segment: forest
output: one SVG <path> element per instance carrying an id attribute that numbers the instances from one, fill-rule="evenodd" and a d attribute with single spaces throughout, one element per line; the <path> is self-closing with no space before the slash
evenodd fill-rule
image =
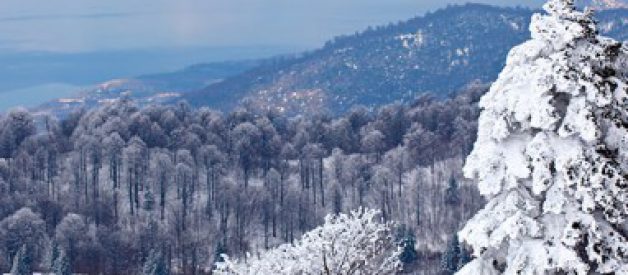
<path id="1" fill-rule="evenodd" d="M 205 108 L 195 109 L 183 101 L 173 106 L 154 105 L 140 108 L 127 97 L 89 111 L 76 112 L 61 120 L 20 109 L 11 110 L 0 119 L 0 271 L 6 272 L 23 262 L 35 271 L 53 271 L 57 274 L 81 273 L 138 274 L 152 264 L 158 264 L 165 273 L 206 274 L 225 256 L 246 257 L 285 243 L 291 243 L 308 231 L 322 224 L 326 215 L 344 213 L 364 207 L 378 210 L 383 220 L 394 224 L 395 243 L 404 249 L 404 270 L 410 272 L 419 268 L 422 272 L 451 274 L 457 267 L 455 260 L 451 271 L 441 267 L 441 254 L 449 247 L 458 252 L 451 259 L 459 259 L 456 232 L 484 203 L 475 186 L 462 179 L 460 172 L 464 158 L 471 151 L 477 130 L 478 100 L 488 88 L 479 86 L 469 88 L 446 100 L 423 96 L 408 104 L 395 103 L 376 109 L 357 107 L 339 117 L 320 112 L 291 118 L 276 112 L 256 113 L 243 107 L 226 114 Z"/>

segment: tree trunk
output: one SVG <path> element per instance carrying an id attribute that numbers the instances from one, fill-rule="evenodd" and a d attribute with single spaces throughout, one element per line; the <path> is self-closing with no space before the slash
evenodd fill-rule
<path id="1" fill-rule="evenodd" d="M 321 196 L 321 204 L 324 209 L 325 206 L 325 192 L 323 182 L 324 170 L 324 166 L 323 159 L 321 156 L 319 159 L 319 181 Z"/>
<path id="2" fill-rule="evenodd" d="M 160 219 L 163 221 L 165 218 L 165 210 L 166 190 L 166 180 L 164 175 L 162 174 L 160 181 Z"/>
<path id="3" fill-rule="evenodd" d="M 133 172 L 132 170 L 134 169 L 129 168 L 128 171 L 128 193 L 130 212 L 131 216 L 135 215 L 134 214 L 133 194 Z"/>

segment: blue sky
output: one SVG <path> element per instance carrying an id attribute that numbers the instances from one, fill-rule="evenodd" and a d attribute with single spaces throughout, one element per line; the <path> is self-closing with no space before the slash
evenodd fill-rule
<path id="1" fill-rule="evenodd" d="M 52 1 L 36 0 L 0 0 L 0 52 L 45 51 L 66 53 L 155 48 L 218 47 L 243 46 L 286 46 L 303 49 L 316 47 L 335 35 L 355 32 L 368 26 L 406 19 L 446 5 L 467 2 L 454 0 L 219 0 L 56 0 Z M 538 7 L 542 0 L 480 0 L 476 2 L 511 6 L 518 5 Z"/>

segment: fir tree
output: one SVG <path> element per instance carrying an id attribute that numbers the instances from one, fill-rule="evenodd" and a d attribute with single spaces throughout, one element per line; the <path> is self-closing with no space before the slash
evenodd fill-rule
<path id="1" fill-rule="evenodd" d="M 156 249 L 152 249 L 145 263 L 144 262 L 143 273 L 145 275 L 165 275 L 169 274 L 165 260 L 160 250 Z"/>
<path id="2" fill-rule="evenodd" d="M 450 205 L 454 205 L 459 203 L 460 201 L 458 191 L 458 184 L 454 177 L 452 175 L 449 180 L 448 186 L 445 193 L 445 202 Z"/>
<path id="3" fill-rule="evenodd" d="M 415 247 L 416 243 L 416 239 L 413 230 L 408 229 L 403 225 L 399 230 L 398 237 L 402 250 L 399 256 L 399 260 L 403 263 L 404 267 L 413 265 L 418 260 L 418 255 Z"/>
<path id="4" fill-rule="evenodd" d="M 54 270 L 54 266 L 56 261 L 59 256 L 60 252 L 60 249 L 58 243 L 55 241 L 54 240 L 51 244 L 50 253 L 48 260 L 48 267 L 52 270 Z"/>
<path id="5" fill-rule="evenodd" d="M 219 242 L 219 243 L 215 249 L 214 258 L 214 263 L 224 262 L 224 257 L 223 255 L 227 254 L 227 250 L 225 246 L 222 242 Z"/>
<path id="6" fill-rule="evenodd" d="M 10 273 L 12 275 L 32 275 L 32 258 L 29 250 L 26 245 L 23 245 L 16 254 L 13 259 L 13 264 Z"/>
<path id="7" fill-rule="evenodd" d="M 441 258 L 441 268 L 445 274 L 454 274 L 459 269 L 458 265 L 461 258 L 461 252 L 460 244 L 458 238 L 456 234 L 455 234 L 448 244 L 446 249 Z"/>
<path id="8" fill-rule="evenodd" d="M 464 266 L 469 263 L 472 259 L 471 255 L 467 249 L 464 246 L 460 245 L 460 251 L 458 259 L 457 268 L 456 270 L 459 270 Z"/>
<path id="9" fill-rule="evenodd" d="M 547 14 L 534 14 L 531 25 L 532 39 L 510 51 L 505 69 L 479 104 L 483 109 L 479 121 L 478 139 L 464 169 L 466 177 L 477 179 L 480 191 L 488 200 L 488 204 L 472 219 L 460 233 L 460 237 L 472 247 L 477 258 L 461 270 L 460 274 L 533 274 L 566 273 L 574 274 L 605 273 L 628 274 L 628 242 L 625 228 L 628 215 L 628 83 L 627 47 L 614 40 L 598 36 L 592 13 L 576 11 L 573 0 L 551 0 L 543 6 Z"/>
<path id="10" fill-rule="evenodd" d="M 64 250 L 60 250 L 54 262 L 52 270 L 55 275 L 68 275 L 72 274 L 70 261 L 67 255 Z"/>
<path id="11" fill-rule="evenodd" d="M 144 191 L 144 196 L 143 209 L 148 212 L 152 212 L 154 210 L 155 206 L 155 199 L 154 195 L 149 188 L 145 193 Z"/>

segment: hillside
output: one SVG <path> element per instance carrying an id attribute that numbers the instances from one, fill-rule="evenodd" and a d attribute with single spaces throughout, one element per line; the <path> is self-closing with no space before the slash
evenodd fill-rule
<path id="1" fill-rule="evenodd" d="M 443 98 L 471 83 L 478 82 L 484 83 L 493 81 L 503 66 L 509 48 L 529 38 L 528 24 L 533 11 L 521 8 L 502 8 L 476 4 L 469 4 L 462 6 L 453 6 L 403 22 L 382 27 L 372 28 L 354 35 L 335 38 L 320 49 L 298 56 L 271 60 L 247 72 L 188 94 L 183 97 L 196 106 L 208 106 L 223 110 L 228 110 L 242 103 L 259 110 L 273 109 L 288 113 L 301 113 L 325 108 L 335 112 L 344 112 L 356 104 L 375 106 L 400 100 L 407 101 L 422 93 L 430 93 Z M 602 10 L 597 16 L 600 20 L 601 32 L 620 40 L 628 39 L 628 10 Z"/>
<path id="2" fill-rule="evenodd" d="M 582 7 L 590 7 L 594 9 L 600 10 L 607 9 L 611 9 L 628 8 L 628 1 L 624 0 L 577 0 L 579 1 L 575 1 Z"/>

